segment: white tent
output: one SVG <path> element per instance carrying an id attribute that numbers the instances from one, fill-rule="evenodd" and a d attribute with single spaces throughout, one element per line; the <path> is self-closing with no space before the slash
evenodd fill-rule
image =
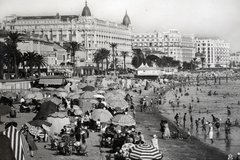
<path id="1" fill-rule="evenodd" d="M 71 123 L 70 122 L 70 121 L 67 115 L 59 112 L 56 112 L 52 114 L 47 117 L 47 121 L 53 124 L 52 125 L 50 128 L 50 132 L 53 133 L 60 133 L 61 129 L 63 129 L 63 125 L 64 126 Z"/>

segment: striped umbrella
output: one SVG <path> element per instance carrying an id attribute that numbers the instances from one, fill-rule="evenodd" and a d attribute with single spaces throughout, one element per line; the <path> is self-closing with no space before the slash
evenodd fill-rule
<path id="1" fill-rule="evenodd" d="M 140 144 L 135 146 L 130 149 L 130 158 L 133 159 L 140 159 L 149 160 L 147 159 L 151 160 L 154 159 L 159 160 L 163 158 L 163 156 L 161 152 L 151 145 L 145 144 Z"/>
<path id="2" fill-rule="evenodd" d="M 123 126 L 131 126 L 136 124 L 136 123 L 132 116 L 127 114 L 118 114 L 112 118 L 111 121 L 113 124 Z"/>
<path id="3" fill-rule="evenodd" d="M 14 126 L 10 126 L 10 127 L 6 129 L 3 133 L 5 135 L 11 140 L 11 146 L 14 153 L 15 157 L 16 160 L 25 160 L 25 157 L 23 148 L 23 144 L 21 136 L 21 134 Z"/>

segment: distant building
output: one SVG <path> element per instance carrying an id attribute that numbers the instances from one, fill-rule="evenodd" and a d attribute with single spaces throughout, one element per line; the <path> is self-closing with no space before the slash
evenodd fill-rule
<path id="1" fill-rule="evenodd" d="M 240 66 L 240 52 L 238 52 L 230 54 L 230 57 L 231 65 L 234 67 Z"/>
<path id="2" fill-rule="evenodd" d="M 140 49 L 143 51 L 152 53 L 159 56 L 160 57 L 164 55 L 169 57 L 173 57 L 176 60 L 180 60 L 178 61 L 183 62 L 185 61 L 190 62 L 195 56 L 195 52 L 196 52 L 195 48 L 195 44 L 194 35 L 192 34 L 183 34 L 178 31 L 179 30 L 172 29 L 167 32 L 163 32 L 143 33 L 133 33 L 132 36 L 132 45 L 133 49 Z"/>
<path id="3" fill-rule="evenodd" d="M 217 65 L 224 66 L 229 66 L 230 62 L 230 45 L 229 43 L 225 43 L 224 40 L 221 40 L 217 38 L 201 37 L 203 38 L 196 38 L 196 49 L 197 53 L 205 54 L 204 67 L 214 67 Z"/>
<path id="4" fill-rule="evenodd" d="M 55 16 L 24 16 L 12 15 L 7 17 L 5 21 L 5 29 L 9 31 L 16 31 L 28 34 L 29 35 L 35 35 L 33 36 L 41 38 L 46 36 L 50 41 L 59 42 L 66 42 L 75 41 L 82 44 L 86 48 L 86 53 L 85 62 L 89 63 L 93 63 L 92 61 L 93 55 L 97 49 L 101 48 L 105 48 L 111 50 L 108 43 L 117 43 L 117 47 L 116 52 L 121 53 L 119 52 L 124 51 L 131 52 L 131 33 L 132 29 L 130 19 L 126 12 L 124 17 L 122 23 L 119 23 L 101 20 L 93 17 L 88 6 L 87 5 L 87 1 L 82 11 L 81 15 L 61 15 L 57 13 Z"/>

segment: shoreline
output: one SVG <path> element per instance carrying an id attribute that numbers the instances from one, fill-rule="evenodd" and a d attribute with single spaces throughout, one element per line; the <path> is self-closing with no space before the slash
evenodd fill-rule
<path id="1" fill-rule="evenodd" d="M 187 132 L 181 127 L 177 127 L 177 126 L 174 121 L 173 121 L 169 118 L 161 113 L 160 108 L 164 108 L 164 104 L 165 106 L 167 102 L 166 98 L 165 101 L 161 106 L 157 106 L 153 107 L 153 113 L 146 113 L 140 112 L 139 105 L 136 110 L 137 111 L 136 118 L 137 125 L 140 131 L 143 131 L 143 134 L 146 135 L 147 142 L 150 143 L 151 138 L 152 140 L 152 135 L 155 134 L 159 137 L 161 137 L 161 133 L 159 132 L 160 126 L 160 121 L 163 120 L 167 120 L 168 122 L 170 131 L 177 131 L 178 128 L 184 139 L 180 139 L 176 138 L 176 139 L 171 138 L 167 140 L 165 139 L 159 139 L 159 147 L 161 151 L 162 149 L 164 159 L 180 159 L 178 160 L 185 159 L 192 159 L 203 160 L 207 159 L 218 160 L 225 160 L 228 158 L 228 154 L 221 150 L 204 142 L 203 142 L 197 137 L 192 135 L 190 139 L 187 139 Z M 165 97 L 170 90 L 169 88 L 169 90 L 164 92 Z M 167 149 L 170 147 L 172 149 Z M 181 154 L 178 152 L 181 151 Z M 191 147 L 186 147 L 189 146 Z M 177 155 L 175 154 L 178 153 Z"/>

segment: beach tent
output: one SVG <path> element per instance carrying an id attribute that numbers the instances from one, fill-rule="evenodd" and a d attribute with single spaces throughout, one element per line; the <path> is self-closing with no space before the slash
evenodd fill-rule
<path id="1" fill-rule="evenodd" d="M 5 135 L 9 138 L 10 138 L 11 143 L 11 147 L 12 149 L 16 160 L 25 160 L 25 155 L 24 150 L 27 150 L 23 148 L 23 143 L 21 134 L 15 127 L 11 125 L 11 126 L 6 129 L 3 133 Z M 1 142 L 2 143 L 2 140 L 1 138 Z M 3 145 L 1 144 L 1 146 Z M 4 154 L 6 154 L 5 152 Z M 1 155 L 2 157 L 2 154 Z"/>
<path id="2" fill-rule="evenodd" d="M 70 124 L 70 121 L 66 113 L 65 112 L 61 113 L 63 112 L 56 112 L 52 114 L 51 114 L 47 117 L 47 121 L 51 123 L 52 124 L 50 128 L 50 132 L 53 133 L 59 133 L 62 131 L 60 130 L 64 128 L 62 127 L 68 124 Z"/>
<path id="3" fill-rule="evenodd" d="M 1 143 L 0 147 L 0 151 L 1 159 L 6 160 L 15 160 L 14 152 L 13 151 L 11 147 L 11 143 L 10 139 L 6 136 L 2 134 L 0 134 Z"/>
<path id="4" fill-rule="evenodd" d="M 57 106 L 54 102 L 50 101 L 46 101 L 48 102 L 44 102 L 41 106 L 39 111 L 33 119 L 34 120 L 46 120 L 49 114 L 51 114 L 57 112 Z"/>

